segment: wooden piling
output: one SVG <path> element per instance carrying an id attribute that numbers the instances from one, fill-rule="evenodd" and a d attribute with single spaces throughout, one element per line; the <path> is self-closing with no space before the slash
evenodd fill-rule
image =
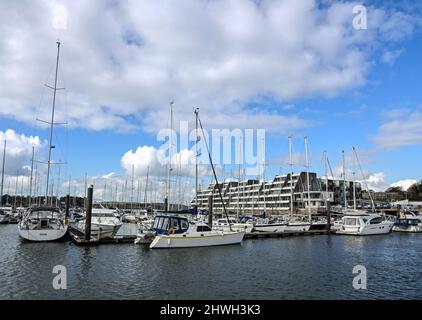
<path id="1" fill-rule="evenodd" d="M 65 210 L 65 218 L 69 218 L 70 202 L 70 198 L 69 193 L 67 196 L 66 194 Z"/>
<path id="2" fill-rule="evenodd" d="M 85 239 L 86 241 L 90 241 L 91 235 L 91 217 L 92 213 L 93 195 L 93 185 L 90 185 L 90 186 L 87 191 L 87 195 L 88 197 L 87 201 L 88 201 L 86 210 L 85 229 Z"/>
<path id="3" fill-rule="evenodd" d="M 208 224 L 210 228 L 212 228 L 213 220 L 213 198 L 214 197 L 210 196 L 208 198 Z"/>
<path id="4" fill-rule="evenodd" d="M 329 235 L 331 228 L 331 204 L 329 200 L 328 199 L 326 203 L 327 215 L 327 219 L 326 230 L 328 233 Z"/>

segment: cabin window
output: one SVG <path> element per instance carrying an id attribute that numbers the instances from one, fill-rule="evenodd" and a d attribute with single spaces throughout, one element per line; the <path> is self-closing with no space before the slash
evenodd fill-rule
<path id="1" fill-rule="evenodd" d="M 188 229 L 189 225 L 187 221 L 185 220 L 181 220 L 180 223 L 181 229 L 186 230 Z"/>
<path id="2" fill-rule="evenodd" d="M 197 228 L 197 232 L 207 232 L 212 231 L 210 230 L 212 229 L 207 226 L 198 226 Z"/>
<path id="3" fill-rule="evenodd" d="M 381 218 L 383 217 L 376 217 L 378 218 L 373 218 L 370 222 L 370 224 L 377 224 L 381 223 L 383 219 Z"/>
<path id="4" fill-rule="evenodd" d="M 347 225 L 357 225 L 357 219 L 355 218 L 345 218 L 344 222 L 346 226 Z"/>

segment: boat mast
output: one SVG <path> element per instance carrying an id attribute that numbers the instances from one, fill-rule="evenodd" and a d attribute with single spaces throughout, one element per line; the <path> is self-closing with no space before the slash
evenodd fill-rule
<path id="1" fill-rule="evenodd" d="M 356 193 L 355 176 L 355 169 L 356 165 L 354 160 L 353 162 L 353 167 L 352 178 L 353 194 L 353 206 L 355 211 L 357 206 L 356 203 Z"/>
<path id="2" fill-rule="evenodd" d="M 309 171 L 309 166 L 308 147 L 308 138 L 306 135 L 304 139 L 305 143 L 305 154 L 306 166 L 307 184 L 307 189 L 308 207 L 309 221 L 311 221 L 311 205 L 310 194 L 310 190 Z"/>
<path id="3" fill-rule="evenodd" d="M 148 184 L 149 176 L 149 166 L 147 166 L 147 171 L 146 182 L 145 186 L 144 199 L 144 209 L 146 209 L 147 199 Z"/>
<path id="4" fill-rule="evenodd" d="M 131 187 L 131 213 L 133 213 L 133 200 L 134 184 L 134 164 L 132 164 L 132 172 Z"/>
<path id="5" fill-rule="evenodd" d="M 4 181 L 4 176 L 5 164 L 6 146 L 6 140 L 4 140 L 3 156 L 2 163 L 2 173 L 1 177 L 0 198 L 0 205 L 3 205 L 3 199 Z"/>
<path id="6" fill-rule="evenodd" d="M 166 195 L 167 201 L 167 205 L 166 210 L 169 211 L 170 209 L 170 199 L 171 183 L 170 178 L 171 180 L 172 162 L 172 149 L 173 123 L 173 106 L 174 102 L 172 100 L 170 103 L 170 128 L 169 147 L 169 163 L 168 170 L 167 189 L 167 197 Z"/>
<path id="7" fill-rule="evenodd" d="M 46 198 L 45 203 L 47 204 L 49 181 L 51 162 L 51 152 L 54 147 L 53 143 L 52 145 L 53 133 L 54 122 L 55 104 L 56 100 L 57 84 L 58 71 L 59 59 L 60 47 L 60 43 L 58 40 L 57 45 L 57 57 L 56 62 L 55 79 L 53 91 L 53 96 L 52 113 L 50 125 L 49 149 L 48 156 L 47 167 L 46 188 Z"/>
<path id="8" fill-rule="evenodd" d="M 240 155 L 241 149 L 241 145 L 239 140 L 239 156 L 238 173 L 238 177 L 237 194 L 237 218 L 239 218 L 240 208 L 240 191 L 241 173 L 240 174 L 241 163 L 240 165 L 241 159 Z"/>
<path id="9" fill-rule="evenodd" d="M 360 171 L 365 184 L 367 190 L 371 201 L 372 211 L 375 212 L 375 205 L 370 191 L 364 174 L 358 157 L 357 152 L 354 146 L 353 147 L 353 151 L 355 155 Z"/>
<path id="10" fill-rule="evenodd" d="M 344 208 L 347 208 L 347 203 L 346 184 L 346 180 L 345 163 L 345 154 L 344 150 L 342 150 L 342 154 L 343 172 L 343 183 L 344 201 Z"/>
<path id="11" fill-rule="evenodd" d="M 294 217 L 293 216 L 293 170 L 292 151 L 292 137 L 291 134 L 288 138 L 289 146 L 289 157 L 290 175 L 290 218 Z"/>
<path id="12" fill-rule="evenodd" d="M 199 138 L 200 140 L 198 133 L 198 116 L 199 108 L 195 108 L 194 112 L 195 114 L 195 133 L 196 137 L 195 150 L 195 209 L 196 213 L 195 211 L 196 215 L 198 211 L 198 164 L 198 148 Z"/>
<path id="13" fill-rule="evenodd" d="M 324 151 L 324 165 L 325 171 L 326 187 L 325 185 L 326 192 L 326 196 L 328 196 L 328 189 L 329 191 L 328 184 L 328 171 L 327 164 L 328 160 L 327 151 Z"/>

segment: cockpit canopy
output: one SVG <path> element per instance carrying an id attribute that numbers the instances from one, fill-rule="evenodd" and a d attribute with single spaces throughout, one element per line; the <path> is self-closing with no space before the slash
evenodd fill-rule
<path id="1" fill-rule="evenodd" d="M 171 233 L 178 234 L 183 233 L 187 231 L 189 227 L 189 223 L 188 219 L 182 217 L 168 216 L 156 216 L 154 220 L 153 229 L 157 234 L 163 234 L 167 235 Z"/>

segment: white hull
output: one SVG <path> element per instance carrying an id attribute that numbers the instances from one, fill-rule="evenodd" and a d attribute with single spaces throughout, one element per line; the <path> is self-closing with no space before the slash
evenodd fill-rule
<path id="1" fill-rule="evenodd" d="M 286 232 L 301 231 L 309 231 L 310 227 L 310 224 L 308 223 L 304 223 L 298 222 L 296 223 L 290 223 L 286 226 L 285 230 Z"/>
<path id="2" fill-rule="evenodd" d="M 231 231 L 229 225 L 213 224 L 213 225 L 212 229 L 215 230 L 227 232 L 235 231 L 236 232 L 244 232 L 248 233 L 252 232 L 254 227 L 253 224 L 241 224 L 233 223 L 235 224 L 231 224 Z"/>
<path id="3" fill-rule="evenodd" d="M 416 226 L 414 225 L 405 227 L 401 226 L 393 226 L 392 231 L 397 232 L 417 233 L 418 233 L 422 232 L 422 224 Z"/>
<path id="4" fill-rule="evenodd" d="M 63 228 L 57 229 L 38 229 L 30 230 L 18 228 L 19 234 L 20 236 L 26 240 L 31 241 L 38 241 L 36 242 L 45 241 L 53 241 L 58 240 L 64 237 L 67 232 L 68 228 L 67 224 Z"/>
<path id="5" fill-rule="evenodd" d="M 5 215 L 0 215 L 0 224 L 5 224 L 9 223 L 9 216 Z"/>
<path id="6" fill-rule="evenodd" d="M 105 224 L 91 223 L 91 237 L 98 239 L 112 238 L 118 231 L 120 228 L 122 224 Z M 83 221 L 84 222 L 79 222 L 77 227 L 81 232 L 85 232 L 85 222 Z"/>
<path id="7" fill-rule="evenodd" d="M 258 224 L 254 226 L 253 231 L 256 232 L 284 232 L 286 229 L 287 224 Z"/>
<path id="8" fill-rule="evenodd" d="M 222 233 L 213 233 L 208 235 L 198 236 L 169 235 L 160 235 L 156 236 L 150 245 L 150 249 L 159 248 L 182 248 L 216 246 L 238 244 L 242 242 L 245 233 L 243 232 Z"/>
<path id="9" fill-rule="evenodd" d="M 371 225 L 359 226 L 346 226 L 348 227 L 343 226 L 338 230 L 336 232 L 337 234 L 354 235 L 370 235 L 387 234 L 391 232 L 393 226 L 393 222 L 387 221 L 384 222 L 380 224 Z"/>

